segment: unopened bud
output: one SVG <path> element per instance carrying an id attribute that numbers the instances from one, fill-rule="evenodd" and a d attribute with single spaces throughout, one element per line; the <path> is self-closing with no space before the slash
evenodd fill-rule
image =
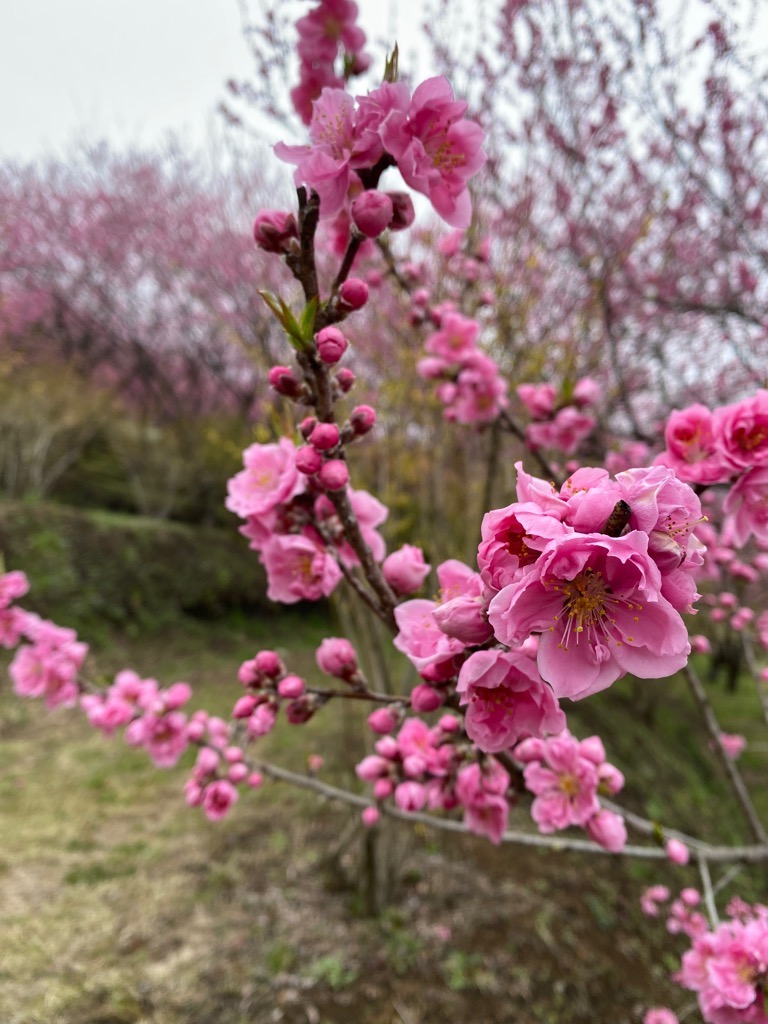
<path id="1" fill-rule="evenodd" d="M 344 281 L 339 290 L 339 295 L 340 307 L 346 312 L 354 311 L 361 308 L 367 302 L 369 295 L 369 287 L 362 279 L 353 277 Z"/>
<path id="2" fill-rule="evenodd" d="M 349 422 L 353 430 L 354 435 L 359 437 L 368 433 L 374 427 L 376 420 L 376 413 L 374 409 L 367 405 L 361 405 L 354 408 L 349 418 Z"/>
<path id="3" fill-rule="evenodd" d="M 290 367 L 282 366 L 275 366 L 270 369 L 268 376 L 270 386 L 280 394 L 286 397 L 294 399 L 298 397 L 302 392 L 302 384 L 294 372 Z"/>
<path id="4" fill-rule="evenodd" d="M 376 238 L 388 227 L 393 217 L 394 210 L 392 199 L 386 194 L 375 189 L 365 191 L 353 201 L 351 208 L 352 219 L 360 231 L 369 238 Z"/>
<path id="5" fill-rule="evenodd" d="M 316 337 L 317 353 L 323 362 L 330 365 L 338 362 L 348 347 L 348 342 L 344 335 L 337 327 L 329 326 L 320 331 Z"/>
<path id="6" fill-rule="evenodd" d="M 313 430 L 308 440 L 313 447 L 320 451 L 327 451 L 333 448 L 339 443 L 340 433 L 338 426 L 332 423 L 318 423 Z"/>
<path id="7" fill-rule="evenodd" d="M 324 489 L 332 491 L 343 489 L 347 485 L 349 478 L 349 473 L 346 463 L 340 459 L 332 459 L 325 462 L 318 475 L 318 479 L 320 484 Z"/>
<path id="8" fill-rule="evenodd" d="M 288 242 L 293 239 L 298 239 L 297 223 L 293 214 L 285 211 L 275 210 L 260 210 L 255 218 L 253 232 L 255 241 L 258 247 L 265 251 L 280 254 L 286 251 Z"/>
<path id="9" fill-rule="evenodd" d="M 415 212 L 412 200 L 409 194 L 404 192 L 388 192 L 387 194 L 392 202 L 393 208 L 393 214 L 389 226 L 390 230 L 396 231 L 405 229 L 411 226 L 415 218 Z"/>
<path id="10" fill-rule="evenodd" d="M 297 469 L 303 474 L 309 476 L 313 475 L 319 472 L 323 464 L 322 456 L 318 450 L 311 445 L 304 445 L 297 450 L 295 462 Z"/>
<path id="11" fill-rule="evenodd" d="M 339 370 L 336 375 L 335 380 L 343 394 L 348 393 L 354 385 L 356 378 L 352 370 L 345 367 Z"/>

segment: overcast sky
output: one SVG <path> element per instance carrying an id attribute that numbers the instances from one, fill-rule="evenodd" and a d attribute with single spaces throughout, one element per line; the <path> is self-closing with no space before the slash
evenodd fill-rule
<path id="1" fill-rule="evenodd" d="M 224 96 L 226 78 L 250 75 L 251 67 L 242 37 L 237 0 L 0 0 L 0 158 L 32 159 L 43 153 L 63 153 L 80 135 L 91 141 L 105 137 L 116 146 L 152 145 L 172 129 L 184 141 L 201 144 L 217 119 L 215 109 Z M 415 29 L 418 0 L 359 0 L 362 26 L 370 33 L 403 30 L 403 22 Z"/>

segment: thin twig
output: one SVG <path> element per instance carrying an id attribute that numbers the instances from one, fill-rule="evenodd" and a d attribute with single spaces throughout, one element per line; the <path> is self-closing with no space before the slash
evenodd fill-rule
<path id="1" fill-rule="evenodd" d="M 253 761 L 253 766 L 264 775 L 313 791 L 322 796 L 355 806 L 362 809 L 371 806 L 372 800 L 322 782 L 315 778 L 299 774 L 267 762 Z M 602 855 L 614 855 L 603 847 L 591 841 L 544 835 L 508 829 L 501 837 L 502 842 L 519 845 L 542 848 L 560 852 L 571 851 Z M 728 863 L 738 861 L 758 862 L 768 860 L 768 844 L 745 846 L 714 846 L 694 839 L 690 845 L 695 845 L 710 863 Z M 473 834 L 462 822 L 418 812 L 405 812 L 390 804 L 380 804 L 381 813 L 401 821 L 422 824 L 435 829 L 464 834 Z M 660 860 L 666 859 L 666 851 L 656 846 L 643 846 L 627 845 L 620 853 L 633 858 Z"/>
<path id="2" fill-rule="evenodd" d="M 720 726 L 705 689 L 698 676 L 689 663 L 683 670 L 691 692 L 696 701 L 719 756 L 736 799 L 741 807 L 755 837 L 759 843 L 768 843 L 768 837 L 752 802 L 740 772 L 732 758 L 729 757 L 722 743 Z"/>
<path id="3" fill-rule="evenodd" d="M 717 928 L 720 922 L 716 906 L 709 867 L 706 857 L 699 855 L 697 859 L 702 882 L 704 901 L 710 921 L 711 926 L 713 929 Z"/>

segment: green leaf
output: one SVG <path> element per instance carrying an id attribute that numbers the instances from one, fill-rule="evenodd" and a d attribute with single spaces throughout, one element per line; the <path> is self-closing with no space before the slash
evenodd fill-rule
<path id="1" fill-rule="evenodd" d="M 306 351 L 312 341 L 312 335 L 307 339 L 290 308 L 282 298 L 264 290 L 257 292 L 263 299 L 285 331 L 292 346 L 299 351 Z M 307 310 L 305 310 L 301 320 L 305 317 Z M 314 311 L 311 318 L 314 323 Z M 313 304 L 311 302 L 307 308 Z"/>

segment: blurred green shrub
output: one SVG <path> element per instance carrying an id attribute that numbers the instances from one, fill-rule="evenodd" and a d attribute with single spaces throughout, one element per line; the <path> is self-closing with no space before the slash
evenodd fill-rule
<path id="1" fill-rule="evenodd" d="M 4 501 L 0 503 L 0 547 L 7 569 L 24 569 L 33 588 L 23 605 L 82 631 L 114 626 L 140 631 L 163 628 L 185 613 L 212 618 L 238 608 L 272 611 L 274 607 L 265 597 L 265 577 L 256 555 L 248 551 L 247 542 L 233 528 L 229 531 L 213 527 L 195 527 L 143 517 L 72 508 L 51 504 Z"/>

